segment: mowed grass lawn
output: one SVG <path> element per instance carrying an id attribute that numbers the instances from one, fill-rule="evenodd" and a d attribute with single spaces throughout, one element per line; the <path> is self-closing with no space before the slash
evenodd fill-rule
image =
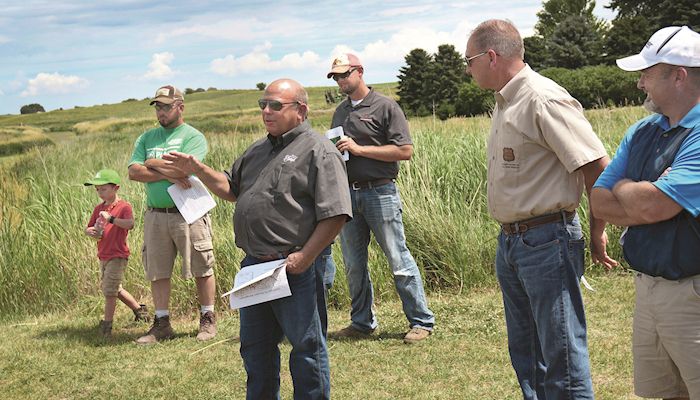
<path id="1" fill-rule="evenodd" d="M 212 342 L 200 343 L 195 340 L 197 325 L 196 316 L 174 320 L 177 339 L 148 347 L 139 347 L 132 341 L 148 327 L 130 325 L 131 315 L 122 304 L 118 309 L 113 340 L 106 342 L 98 338 L 96 325 L 100 317 L 102 305 L 97 299 L 92 307 L 87 307 L 83 298 L 76 310 L 36 317 L 0 322 L 0 399 L 245 399 L 245 373 L 239 353 L 237 312 L 220 315 L 219 335 Z M 436 332 L 425 342 L 410 346 L 401 342 L 407 325 L 399 302 L 390 298 L 376 305 L 381 326 L 375 339 L 360 341 L 330 341 L 332 397 L 336 399 L 517 399 L 521 396 L 508 356 L 501 295 L 497 287 L 461 293 L 432 293 L 428 300 L 437 317 Z M 618 270 L 588 279 L 597 291 L 585 291 L 592 371 L 597 399 L 632 399 L 631 329 L 634 295 L 632 276 L 627 272 Z M 292 399 L 292 387 L 288 367 L 289 344 L 282 344 L 282 399 Z M 345 309 L 329 309 L 330 330 L 346 326 L 349 312 Z"/>

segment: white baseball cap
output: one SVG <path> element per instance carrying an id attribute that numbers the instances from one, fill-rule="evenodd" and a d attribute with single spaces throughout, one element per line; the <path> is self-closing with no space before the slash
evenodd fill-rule
<path id="1" fill-rule="evenodd" d="M 673 26 L 663 28 L 654 33 L 639 54 L 616 60 L 618 67 L 626 71 L 637 71 L 645 69 L 657 64 L 662 63 L 679 66 L 692 67 L 700 67 L 700 34 L 692 30 L 686 26 Z"/>

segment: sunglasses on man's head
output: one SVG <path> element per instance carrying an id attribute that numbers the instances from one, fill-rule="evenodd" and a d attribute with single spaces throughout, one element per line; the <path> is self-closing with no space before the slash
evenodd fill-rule
<path id="1" fill-rule="evenodd" d="M 283 107 L 285 105 L 294 104 L 298 104 L 299 102 L 298 101 L 290 102 L 281 102 L 277 100 L 258 99 L 258 104 L 261 110 L 263 110 L 267 107 L 274 111 L 280 111 Z"/>
<path id="2" fill-rule="evenodd" d="M 359 68 L 352 68 L 350 69 L 344 73 L 339 73 L 333 74 L 332 78 L 337 82 L 337 81 L 341 79 L 345 79 L 349 77 L 352 73 L 353 72 Z"/>

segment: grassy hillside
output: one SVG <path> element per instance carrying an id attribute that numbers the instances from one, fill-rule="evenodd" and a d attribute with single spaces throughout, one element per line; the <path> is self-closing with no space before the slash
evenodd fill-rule
<path id="1" fill-rule="evenodd" d="M 82 234 L 91 209 L 99 201 L 93 190 L 81 184 L 101 168 L 114 168 L 124 177 L 134 141 L 139 134 L 156 123 L 153 109 L 143 101 L 116 104 L 19 116 L 0 117 L 0 129 L 10 136 L 13 129 L 32 129 L 55 141 L 55 146 L 34 148 L 23 155 L 5 159 L 0 164 L 0 288 L 0 315 L 22 312 L 36 313 L 40 311 L 70 307 L 78 302 L 100 303 L 95 243 Z M 495 285 L 492 268 L 498 225 L 487 215 L 485 145 L 490 122 L 486 117 L 458 118 L 440 121 L 429 117 L 409 120 L 416 150 L 412 161 L 403 163 L 398 181 L 401 191 L 408 244 L 424 273 L 429 294 L 447 291 L 459 292 Z M 257 91 L 213 91 L 186 96 L 185 119 L 206 135 L 211 146 L 206 162 L 218 170 L 227 169 L 251 142 L 265 134 L 255 101 L 262 94 Z M 234 245 L 231 220 L 234 205 L 220 201 L 213 213 L 219 294 L 228 290 L 243 254 Z M 143 184 L 126 180 L 119 194 L 133 204 L 137 222 L 128 239 L 132 252 L 124 284 L 130 292 L 150 302 L 148 284 L 144 281 L 139 252 L 143 236 L 141 217 L 145 208 Z M 590 111 L 587 115 L 611 154 L 626 127 L 646 113 L 640 107 Z M 382 254 L 374 243 L 370 250 L 371 271 L 378 299 L 394 297 L 393 280 Z M 326 88 L 310 88 L 311 122 L 320 131 L 328 129 L 334 106 L 326 106 L 323 94 Z M 175 279 L 172 305 L 177 312 L 186 313 L 194 306 L 193 282 Z M 332 303 L 345 306 L 348 301 L 340 251 L 335 244 L 334 255 L 340 271 L 330 297 Z M 395 85 L 380 85 L 380 90 L 392 94 Z M 611 228 L 611 243 L 615 243 L 620 231 Z M 619 247 L 613 244 L 613 256 L 620 257 Z M 581 208 L 585 225 L 587 211 Z"/>

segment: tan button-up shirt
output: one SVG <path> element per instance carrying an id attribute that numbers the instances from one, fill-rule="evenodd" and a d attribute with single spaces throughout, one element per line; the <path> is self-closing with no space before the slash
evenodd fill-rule
<path id="1" fill-rule="evenodd" d="M 496 102 L 487 150 L 488 160 L 488 205 L 490 214 L 500 223 L 510 223 L 563 210 L 572 211 L 577 208 L 584 188 L 584 176 L 578 168 L 607 155 L 603 145 L 584 116 L 581 104 L 555 82 L 538 74 L 527 65 L 495 94 Z"/>

